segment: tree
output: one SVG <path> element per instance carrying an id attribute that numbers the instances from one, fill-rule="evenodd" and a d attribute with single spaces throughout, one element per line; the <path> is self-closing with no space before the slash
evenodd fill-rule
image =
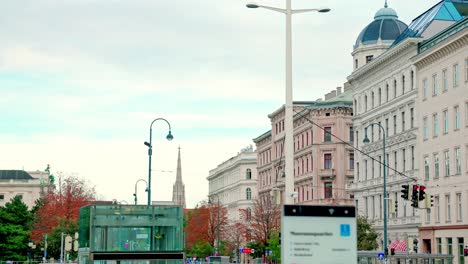
<path id="1" fill-rule="evenodd" d="M 254 203 L 253 210 L 245 209 L 241 210 L 241 218 L 244 222 L 247 229 L 247 236 L 263 245 L 267 246 L 270 235 L 272 230 L 280 231 L 280 225 L 281 211 L 280 206 L 275 204 L 272 197 L 268 196 L 260 197 Z"/>
<path id="2" fill-rule="evenodd" d="M 236 252 L 235 254 L 237 257 L 239 253 L 238 249 L 242 246 L 243 246 L 243 242 L 246 241 L 245 235 L 246 233 L 246 229 L 245 225 L 241 222 L 236 222 L 236 223 L 229 225 L 227 229 L 225 230 L 224 235 L 224 239 L 225 239 L 227 243 L 227 247 L 226 248 L 229 253 L 230 256 L 232 252 Z"/>
<path id="3" fill-rule="evenodd" d="M 358 216 L 357 221 L 357 234 L 358 246 L 358 250 L 375 250 L 378 246 L 377 240 L 378 236 L 378 235 L 373 229 L 370 223 L 368 222 L 367 218 L 360 216 Z"/>
<path id="4" fill-rule="evenodd" d="M 32 215 L 27 206 L 22 200 L 21 196 L 15 196 L 11 201 L 6 203 L 4 207 L 0 207 L 0 260 L 14 260 L 21 261 L 26 260 L 28 251 L 29 234 L 31 229 Z"/>
<path id="5" fill-rule="evenodd" d="M 92 203 L 95 199 L 95 192 L 94 187 L 90 187 L 86 182 L 74 176 L 69 176 L 64 178 L 63 182 L 59 186 L 58 191 L 57 189 L 48 193 L 40 202 L 36 203 L 39 207 L 35 215 L 35 220 L 31 236 L 32 240 L 36 243 L 43 243 L 45 234 L 49 234 L 48 239 L 48 249 L 49 255 L 58 258 L 60 254 L 60 239 L 56 237 L 64 230 L 71 235 L 78 231 L 78 225 L 79 209 Z"/>
<path id="6" fill-rule="evenodd" d="M 201 205 L 191 212 L 187 213 L 187 224 L 185 228 L 187 235 L 187 248 L 189 249 L 197 243 L 202 241 L 206 241 L 214 248 L 217 237 L 218 219 L 218 211 L 219 213 L 219 226 L 220 236 L 224 233 L 225 228 L 228 224 L 227 215 L 227 209 L 220 204 L 218 208 L 218 203 L 212 203 L 202 202 Z M 220 237 L 222 241 L 223 237 Z"/>
<path id="7" fill-rule="evenodd" d="M 281 251 L 280 236 L 280 232 L 276 231 L 278 230 L 273 230 L 271 233 L 271 235 L 268 241 L 268 245 L 267 249 L 272 251 L 270 255 L 268 255 L 268 259 L 275 261 L 275 263 L 277 263 L 281 261 Z"/>

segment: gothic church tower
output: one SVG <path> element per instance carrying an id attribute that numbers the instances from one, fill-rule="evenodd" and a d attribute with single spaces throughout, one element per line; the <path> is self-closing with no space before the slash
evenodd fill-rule
<path id="1" fill-rule="evenodd" d="M 176 181 L 173 186 L 173 196 L 172 201 L 177 205 L 182 206 L 182 208 L 186 208 L 185 197 L 185 187 L 182 181 L 181 162 L 180 148 L 179 146 L 178 157 L 177 166 L 177 170 Z"/>

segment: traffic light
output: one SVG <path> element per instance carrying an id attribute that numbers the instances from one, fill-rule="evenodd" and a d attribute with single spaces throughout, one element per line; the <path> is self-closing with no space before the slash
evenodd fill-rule
<path id="1" fill-rule="evenodd" d="M 419 201 L 420 201 L 424 200 L 426 196 L 426 192 L 425 191 L 426 187 L 422 185 L 420 185 L 419 188 Z"/>
<path id="2" fill-rule="evenodd" d="M 413 249 L 416 254 L 418 250 L 418 239 L 415 238 L 413 241 Z"/>
<path id="3" fill-rule="evenodd" d="M 468 249 L 466 245 L 463 251 L 464 253 L 465 258 L 467 255 L 468 257 Z"/>
<path id="4" fill-rule="evenodd" d="M 425 200 L 425 201 L 426 208 L 430 208 L 433 206 L 434 198 L 433 200 L 434 196 L 432 195 L 426 195 Z"/>
<path id="5" fill-rule="evenodd" d="M 411 198 L 412 203 L 411 206 L 417 208 L 418 208 L 419 198 L 418 191 L 418 187 L 420 186 L 416 185 L 413 185 L 412 197 Z"/>
<path id="6" fill-rule="evenodd" d="M 395 210 L 394 208 L 395 212 L 395 215 L 398 216 L 398 199 L 396 199 L 395 202 L 394 207 L 395 205 Z"/>
<path id="7" fill-rule="evenodd" d="M 409 198 L 409 186 L 410 188 L 409 184 L 405 184 L 407 185 L 402 185 L 402 191 L 401 189 L 402 194 L 401 196 L 404 200 L 408 200 Z"/>
<path id="8" fill-rule="evenodd" d="M 391 248 L 391 255 L 395 255 L 395 248 Z"/>

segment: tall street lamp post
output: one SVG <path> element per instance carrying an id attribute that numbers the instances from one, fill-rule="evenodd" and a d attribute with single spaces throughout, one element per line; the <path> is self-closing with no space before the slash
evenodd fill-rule
<path id="1" fill-rule="evenodd" d="M 246 5 L 249 8 L 263 8 L 282 13 L 286 15 L 286 74 L 285 81 L 286 79 L 285 110 L 285 116 L 284 120 L 285 128 L 285 141 L 284 145 L 285 155 L 285 204 L 293 204 L 294 202 L 293 194 L 294 190 L 294 170 L 293 125 L 292 78 L 292 47 L 291 20 L 292 14 L 299 13 L 310 12 L 314 11 L 323 13 L 331 11 L 329 8 L 311 9 L 301 9 L 293 10 L 291 7 L 291 0 L 286 0 L 286 9 L 277 8 L 250 3 Z"/>
<path id="2" fill-rule="evenodd" d="M 147 181 L 143 179 L 140 179 L 136 181 L 135 186 L 135 191 L 133 195 L 134 195 L 134 202 L 136 206 L 137 204 L 137 186 L 138 182 L 142 181 L 145 182 L 147 187 L 146 186 L 145 192 L 148 192 L 148 185 Z"/>
<path id="3" fill-rule="evenodd" d="M 156 118 L 151 122 L 150 129 L 150 138 L 149 142 L 144 141 L 144 143 L 148 148 L 149 163 L 148 178 L 148 201 L 148 205 L 151 205 L 151 171 L 152 151 L 152 126 L 154 122 L 160 120 L 164 121 L 168 124 L 169 130 L 168 134 L 166 137 L 167 140 L 170 141 L 173 139 L 173 135 L 171 133 L 171 126 L 169 122 L 166 119 L 162 118 Z"/>
<path id="4" fill-rule="evenodd" d="M 388 237 L 387 230 L 387 200 L 388 200 L 386 187 L 387 179 L 386 170 L 387 172 L 386 159 L 386 137 L 385 130 L 381 124 L 375 123 L 370 123 L 365 129 L 365 137 L 363 141 L 365 143 L 369 143 L 370 141 L 367 134 L 367 130 L 370 126 L 372 130 L 374 125 L 378 126 L 382 131 L 383 155 L 383 201 L 384 223 L 384 245 L 383 243 L 385 258 L 386 258 L 388 254 L 388 247 L 387 249 L 388 244 L 387 235 Z"/>
<path id="5" fill-rule="evenodd" d="M 217 198 L 217 230 L 217 240 L 216 253 L 219 253 L 219 247 L 220 239 L 219 241 L 220 227 L 220 204 L 219 195 L 217 194 L 212 194 L 215 195 Z M 211 203 L 211 200 L 208 201 Z"/>

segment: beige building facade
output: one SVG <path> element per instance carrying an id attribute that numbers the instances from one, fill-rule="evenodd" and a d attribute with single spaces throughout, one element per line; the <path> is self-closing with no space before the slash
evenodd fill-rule
<path id="1" fill-rule="evenodd" d="M 461 21 L 449 27 L 423 44 L 419 48 L 420 54 L 413 59 L 417 70 L 418 97 L 417 101 L 419 129 L 418 147 L 419 164 L 421 175 L 419 184 L 426 187 L 426 195 L 433 198 L 432 207 L 429 200 L 427 204 L 422 201 L 419 205 L 422 210 L 422 223 L 420 228 L 421 244 L 421 251 L 443 254 L 451 254 L 455 256 L 453 263 L 465 263 L 466 259 L 463 255 L 463 247 L 468 244 L 468 18 Z"/>
<path id="2" fill-rule="evenodd" d="M 220 164 L 214 169 L 210 170 L 209 175 L 207 179 L 209 183 L 209 192 L 208 196 L 212 202 L 217 203 L 219 198 L 220 204 L 226 208 L 228 213 L 228 219 L 230 223 L 238 222 L 241 218 L 240 210 L 252 210 L 255 199 L 257 199 L 257 185 L 256 154 L 252 145 L 244 148 L 235 156 Z"/>
<path id="3" fill-rule="evenodd" d="M 32 172 L 28 172 L 21 170 L 0 170 L 0 206 L 3 206 L 17 195 L 21 196 L 23 201 L 28 207 L 30 209 L 35 205 L 35 201 L 47 193 L 51 185 L 49 182 L 49 173 L 38 171 Z"/>

